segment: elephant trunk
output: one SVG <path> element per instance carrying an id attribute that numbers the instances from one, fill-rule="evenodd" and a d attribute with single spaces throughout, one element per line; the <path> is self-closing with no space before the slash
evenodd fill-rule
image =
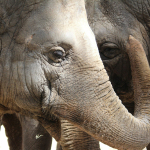
<path id="1" fill-rule="evenodd" d="M 142 47 L 139 42 L 132 37 L 129 37 L 128 51 L 131 62 L 132 74 L 133 78 L 135 78 L 133 82 L 134 86 L 135 93 L 136 111 L 135 113 L 136 117 L 132 116 L 122 104 L 118 97 L 114 91 L 106 73 L 105 69 L 103 69 L 97 74 L 99 79 L 95 80 L 94 84 L 97 84 L 96 89 L 93 85 L 94 88 L 86 89 L 84 88 L 86 94 L 83 97 L 78 91 L 78 95 L 81 101 L 75 104 L 73 100 L 69 105 L 67 102 L 67 109 L 65 106 L 59 113 L 58 108 L 55 114 L 69 121 L 98 140 L 112 147 L 120 149 L 140 150 L 147 146 L 150 141 L 150 127 L 149 120 L 150 122 L 149 92 L 150 78 L 149 76 L 150 72 L 148 63 L 146 59 L 146 56 Z M 66 89 L 70 92 L 73 92 L 69 89 Z M 91 85 L 93 83 L 87 83 Z"/>
<path id="2" fill-rule="evenodd" d="M 143 119 L 149 123 L 150 115 L 149 111 L 150 112 L 149 108 L 148 101 L 150 98 L 150 71 L 148 62 L 146 58 L 146 55 L 141 44 L 131 36 L 130 37 L 130 45 L 128 45 L 128 51 L 127 49 L 129 56 L 131 65 L 132 75 L 133 79 L 132 80 L 135 91 L 134 89 L 134 96 L 135 108 L 134 117 L 135 115 L 138 119 L 139 118 Z"/>
<path id="3" fill-rule="evenodd" d="M 149 93 L 150 85 L 150 71 L 148 62 L 146 58 L 146 55 L 141 44 L 131 36 L 129 37 L 128 52 L 129 56 L 131 65 L 133 81 L 134 90 L 135 104 L 135 117 L 131 115 L 121 103 L 121 102 L 118 98 L 110 85 L 109 85 L 107 97 L 105 100 L 105 104 L 101 104 L 103 108 L 97 106 L 97 110 L 93 110 L 93 120 L 90 120 L 90 122 L 84 122 L 83 128 L 91 131 L 95 138 L 113 147 L 120 149 L 130 149 L 139 150 L 144 148 L 150 141 L 150 100 L 149 102 L 150 97 Z M 99 114 L 98 111 L 102 111 Z M 97 115 L 100 114 L 100 116 Z"/>
<path id="4" fill-rule="evenodd" d="M 63 150 L 69 150 L 67 149 L 72 150 L 100 150 L 99 145 L 99 141 L 98 141 L 91 136 L 89 135 L 85 132 L 76 127 L 66 120 L 61 120 L 61 139 L 60 143 L 62 147 Z"/>

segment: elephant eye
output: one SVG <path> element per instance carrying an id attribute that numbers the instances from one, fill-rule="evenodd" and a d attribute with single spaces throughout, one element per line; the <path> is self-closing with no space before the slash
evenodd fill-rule
<path id="1" fill-rule="evenodd" d="M 113 58 L 119 54 L 119 49 L 117 48 L 105 48 L 103 54 L 104 56 L 109 58 Z"/>
<path id="2" fill-rule="evenodd" d="M 51 62 L 60 63 L 63 59 L 64 61 L 65 55 L 65 51 L 62 47 L 56 46 L 57 47 L 53 47 L 45 51 L 48 51 L 45 53 L 48 57 L 50 63 Z"/>
<path id="3" fill-rule="evenodd" d="M 105 43 L 102 45 L 97 47 L 99 47 L 100 54 L 109 59 L 111 59 L 115 57 L 119 54 L 120 54 L 121 51 L 120 50 L 116 44 L 112 43 Z"/>
<path id="4" fill-rule="evenodd" d="M 54 56 L 59 59 L 62 58 L 63 58 L 63 51 L 59 50 L 55 50 L 53 53 Z"/>

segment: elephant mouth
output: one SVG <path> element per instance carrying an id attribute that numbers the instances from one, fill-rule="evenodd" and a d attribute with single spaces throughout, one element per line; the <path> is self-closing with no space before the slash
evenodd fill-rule
<path id="1" fill-rule="evenodd" d="M 124 82 L 123 84 L 114 86 L 114 89 L 117 94 L 123 103 L 130 103 L 134 101 L 134 93 L 132 85 L 132 81 L 128 81 L 128 83 Z"/>
<path id="2" fill-rule="evenodd" d="M 45 86 L 44 84 L 43 91 L 41 93 L 41 98 L 40 96 L 41 101 L 40 99 L 41 103 L 41 108 L 43 112 L 43 109 L 47 108 L 50 104 L 52 92 L 52 87 L 51 82 L 47 80 L 47 82 Z"/>
<path id="3" fill-rule="evenodd" d="M 41 94 L 41 112 L 37 119 L 47 131 L 48 133 L 49 131 L 50 135 L 54 137 L 56 141 L 59 141 L 61 136 L 61 128 L 60 119 L 53 114 L 52 107 L 52 102 L 55 94 L 53 93 L 55 93 L 53 89 L 52 83 L 49 81 L 47 81 L 47 85 L 45 85 L 43 90 Z"/>
<path id="4" fill-rule="evenodd" d="M 134 92 L 132 91 L 124 93 L 117 93 L 117 95 L 119 96 L 119 100 L 120 98 L 122 102 L 125 103 L 130 103 L 134 101 Z"/>
<path id="5" fill-rule="evenodd" d="M 104 62 L 104 64 L 105 66 L 111 82 L 114 90 L 123 103 L 129 102 L 130 103 L 134 101 L 134 94 L 132 80 L 132 76 L 130 70 L 131 69 L 125 69 L 129 67 L 126 67 L 121 69 L 117 68 L 116 70 L 111 69 L 111 67 L 106 65 Z M 118 60 L 117 63 L 119 63 Z M 115 68 L 114 66 L 113 68 Z"/>

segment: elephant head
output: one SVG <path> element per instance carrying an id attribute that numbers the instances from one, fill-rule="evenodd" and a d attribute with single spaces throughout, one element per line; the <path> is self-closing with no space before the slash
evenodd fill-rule
<path id="1" fill-rule="evenodd" d="M 149 79 L 147 72 L 149 72 L 149 67 L 145 59 L 140 60 L 139 57 L 135 57 L 135 61 L 140 63 L 135 64 L 135 68 L 133 71 L 140 86 L 135 86 L 135 91 L 140 91 L 141 95 L 137 98 L 138 112 L 135 119 L 124 107 L 114 91 L 110 82 L 102 61 L 99 56 L 99 52 L 97 47 L 95 38 L 88 24 L 85 9 L 85 4 L 83 0 L 35 0 L 21 1 L 23 0 L 11 1 L 12 0 L 5 1 L 1 0 L 1 5 L 1 47 L 0 70 L 0 90 L 0 102 L 3 109 L 0 111 L 9 110 L 32 116 L 34 118 L 39 119 L 43 118 L 48 120 L 53 115 L 69 121 L 98 140 L 116 148 L 135 149 L 140 149 L 146 146 L 150 141 L 149 110 L 148 95 L 142 93 L 147 93 L 148 84 L 145 84 Z M 135 47 L 135 43 L 139 45 L 139 51 L 142 51 L 142 47 L 132 36 L 129 41 L 128 48 L 134 52 Z M 145 68 L 140 67 L 142 62 Z M 137 69 L 139 72 L 139 77 L 137 74 Z"/>
<path id="2" fill-rule="evenodd" d="M 135 0 L 131 1 L 131 0 L 121 0 L 114 1 L 108 0 L 104 1 L 104 0 L 93 1 L 87 0 L 86 3 L 86 8 L 88 16 L 89 23 L 95 35 L 100 54 L 108 74 L 111 82 L 115 91 L 123 103 L 130 103 L 134 101 L 134 96 L 130 66 L 129 60 L 126 51 L 126 45 L 129 35 L 132 35 L 141 42 L 146 54 L 149 62 L 150 58 L 149 52 L 150 47 L 149 32 L 149 16 L 148 14 L 149 10 L 149 6 L 148 1 L 139 0 L 138 2 Z M 130 111 L 133 112 L 133 110 Z"/>
<path id="3" fill-rule="evenodd" d="M 84 66 L 84 64 L 80 63 L 82 57 L 88 57 L 89 52 L 93 57 L 93 62 L 95 58 L 99 59 L 98 51 L 94 36 L 87 22 L 86 14 L 84 5 L 84 1 L 53 1 L 55 0 L 39 1 L 30 0 L 28 1 L 21 1 L 19 0 L 15 2 L 9 1 L 6 4 L 4 0 L 1 3 L 2 10 L 1 15 L 1 62 L 0 68 L 1 84 L 1 106 L 2 110 L 7 110 L 5 107 L 18 111 L 24 111 L 26 114 L 26 110 L 32 113 L 41 114 L 41 108 L 45 108 L 49 102 L 55 101 L 55 97 L 59 92 L 59 86 L 61 82 L 59 75 L 60 73 L 64 79 L 69 77 L 67 74 L 71 74 L 69 70 L 72 70 L 73 75 L 70 79 L 75 75 L 73 72 L 79 71 L 73 66 Z M 64 70 L 66 70 L 67 75 L 63 74 Z M 83 63 L 87 63 L 86 58 Z M 88 51 L 84 51 L 83 49 L 88 49 Z M 90 51 L 94 48 L 94 52 Z M 75 63 L 79 61 L 79 64 Z"/>

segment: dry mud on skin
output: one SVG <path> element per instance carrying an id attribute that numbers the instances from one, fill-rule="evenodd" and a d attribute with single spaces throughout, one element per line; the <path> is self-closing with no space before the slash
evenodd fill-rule
<path id="1" fill-rule="evenodd" d="M 9 150 L 9 147 L 7 141 L 7 137 L 5 135 L 5 130 L 3 126 L 1 126 L 0 135 L 0 150 Z M 115 149 L 114 149 L 102 143 L 100 143 L 101 149 L 102 150 L 117 150 Z M 56 142 L 53 138 L 52 149 L 50 150 L 56 150 Z M 145 149 L 147 148 L 143 149 L 143 150 L 147 150 Z"/>

